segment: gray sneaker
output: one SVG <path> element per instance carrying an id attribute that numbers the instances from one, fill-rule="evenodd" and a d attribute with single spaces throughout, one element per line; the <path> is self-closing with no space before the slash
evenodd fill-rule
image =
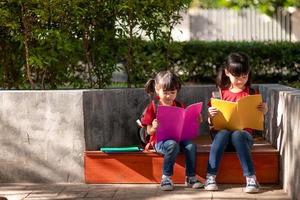
<path id="1" fill-rule="evenodd" d="M 195 189 L 204 188 L 204 184 L 199 181 L 195 176 L 190 176 L 192 177 L 186 177 L 185 181 L 185 185 L 188 187 L 194 188 Z"/>
<path id="2" fill-rule="evenodd" d="M 246 180 L 247 184 L 245 190 L 246 193 L 258 193 L 259 191 L 259 184 L 256 179 L 257 178 L 250 177 L 246 177 Z"/>
<path id="3" fill-rule="evenodd" d="M 162 191 L 170 191 L 174 190 L 174 185 L 172 181 L 169 177 L 165 177 L 161 179 L 160 188 Z"/>
<path id="4" fill-rule="evenodd" d="M 218 190 L 218 187 L 215 178 L 216 180 L 216 175 L 211 175 L 209 174 L 206 176 L 205 187 L 204 186 L 205 190 L 210 191 L 214 191 Z"/>

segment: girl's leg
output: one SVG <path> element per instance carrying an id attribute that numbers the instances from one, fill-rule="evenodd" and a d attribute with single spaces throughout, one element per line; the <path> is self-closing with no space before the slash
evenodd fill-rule
<path id="1" fill-rule="evenodd" d="M 196 177 L 196 169 L 195 171 L 196 163 L 196 157 L 197 149 L 196 145 L 192 143 L 193 142 L 186 140 L 188 141 L 184 141 L 180 142 L 180 146 L 183 151 L 185 155 L 185 159 L 186 177 L 185 182 L 186 186 L 191 187 L 195 189 L 198 189 L 204 187 L 204 183 L 203 185 Z"/>
<path id="2" fill-rule="evenodd" d="M 250 133 L 246 131 L 242 130 L 244 131 L 235 131 L 233 132 L 231 137 L 231 141 L 235 148 L 237 152 L 243 171 L 244 176 L 250 176 L 255 175 L 255 172 L 253 162 L 251 155 L 251 151 L 253 144 L 253 139 Z"/>
<path id="3" fill-rule="evenodd" d="M 232 135 L 232 142 L 235 147 L 242 166 L 244 176 L 246 176 L 246 185 L 245 192 L 248 193 L 255 193 L 259 192 L 259 184 L 256 179 L 254 167 L 253 162 L 251 155 L 251 149 L 253 145 L 253 139 L 251 135 L 251 134 L 246 131 L 235 131 Z"/>
<path id="4" fill-rule="evenodd" d="M 163 168 L 163 175 L 168 176 L 172 176 L 173 174 L 173 170 L 177 155 L 178 155 L 179 151 L 180 150 L 179 145 L 176 141 L 172 140 L 168 140 L 166 141 L 160 142 L 155 145 L 156 147 L 156 151 L 164 155 Z"/>
<path id="5" fill-rule="evenodd" d="M 207 169 L 207 173 L 211 175 L 216 175 L 218 170 L 221 159 L 225 149 L 230 139 L 231 135 L 232 132 L 227 130 L 221 130 L 216 134 L 212 143 L 210 152 L 209 157 Z"/>
<path id="6" fill-rule="evenodd" d="M 180 146 L 182 149 L 185 155 L 186 174 L 186 176 L 195 176 L 195 172 L 196 158 L 196 148 L 197 148 L 195 144 L 194 144 L 190 141 L 182 141 L 181 143 L 180 141 Z"/>

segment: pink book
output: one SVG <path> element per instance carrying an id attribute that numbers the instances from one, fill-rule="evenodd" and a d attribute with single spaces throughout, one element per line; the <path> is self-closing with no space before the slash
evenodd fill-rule
<path id="1" fill-rule="evenodd" d="M 189 140 L 194 138 L 198 136 L 199 127 L 200 125 L 198 119 L 200 115 L 202 108 L 202 102 L 200 102 L 189 105 L 186 109 L 174 106 L 165 106 L 159 105 L 157 112 L 157 119 L 159 123 L 159 126 L 156 133 L 157 142 L 166 140 L 171 139 L 177 141 L 177 142 L 185 140 Z"/>

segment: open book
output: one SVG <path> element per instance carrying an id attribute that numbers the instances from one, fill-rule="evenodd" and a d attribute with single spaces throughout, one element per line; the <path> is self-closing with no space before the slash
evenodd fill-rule
<path id="1" fill-rule="evenodd" d="M 263 122 L 264 120 L 263 113 L 258 110 L 257 107 L 262 101 L 262 96 L 259 94 L 255 95 L 250 95 L 242 98 L 236 102 L 232 102 L 211 98 L 211 105 L 216 108 L 220 111 L 213 119 L 214 128 L 217 130 L 225 129 L 230 130 L 241 130 L 245 128 L 250 128 L 258 130 L 263 130 Z"/>
<path id="2" fill-rule="evenodd" d="M 199 118 L 202 108 L 202 102 L 198 102 L 200 103 L 191 104 L 186 109 L 174 106 L 163 106 L 159 105 L 157 112 L 157 119 L 159 123 L 159 126 L 156 133 L 157 142 L 166 140 L 171 139 L 177 141 L 177 142 L 185 140 L 189 140 L 194 138 L 198 136 L 199 126 Z"/>

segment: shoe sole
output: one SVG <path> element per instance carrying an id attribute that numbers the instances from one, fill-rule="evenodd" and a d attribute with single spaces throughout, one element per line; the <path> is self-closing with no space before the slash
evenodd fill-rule
<path id="1" fill-rule="evenodd" d="M 193 187 L 193 185 L 186 182 L 185 185 L 187 187 L 195 189 L 199 189 L 204 188 L 204 184 L 201 184 L 200 187 Z"/>
<path id="2" fill-rule="evenodd" d="M 159 188 L 163 191 L 173 191 L 175 189 L 173 188 L 166 188 L 168 189 Z"/>
<path id="3" fill-rule="evenodd" d="M 160 189 L 163 191 L 173 191 L 174 190 L 174 186 L 173 185 L 169 185 L 169 187 L 161 187 L 160 185 Z"/>
<path id="4" fill-rule="evenodd" d="M 203 188 L 207 191 L 218 191 L 218 187 L 205 187 Z"/>
<path id="5" fill-rule="evenodd" d="M 259 189 L 248 189 L 250 190 L 246 189 L 245 188 L 245 192 L 248 193 L 258 193 L 259 191 Z"/>

